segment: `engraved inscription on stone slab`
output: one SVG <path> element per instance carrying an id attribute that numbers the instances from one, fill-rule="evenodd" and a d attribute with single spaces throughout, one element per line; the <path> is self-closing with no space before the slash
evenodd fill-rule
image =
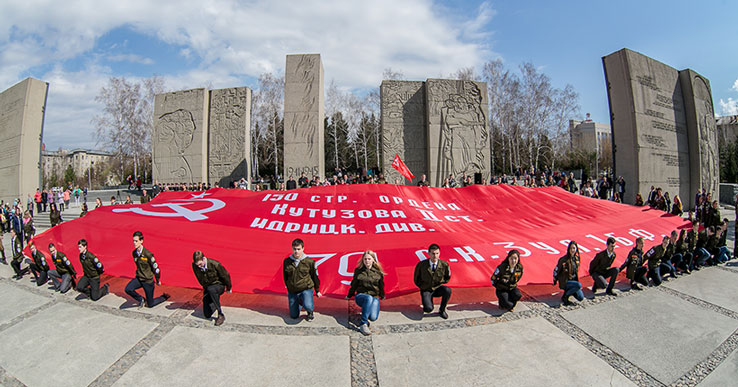
<path id="1" fill-rule="evenodd" d="M 208 167 L 209 167 L 208 180 L 211 185 L 217 183 L 222 187 L 229 187 L 231 183 L 240 179 L 249 177 L 250 145 L 250 119 L 251 89 L 244 87 L 215 90 L 211 90 L 210 96 Z"/>
<path id="2" fill-rule="evenodd" d="M 429 173 L 429 180 L 433 186 L 442 186 L 445 179 L 452 174 L 457 181 L 464 174 L 482 173 L 483 179 L 487 180 L 489 176 L 489 159 L 490 155 L 487 110 L 487 99 L 486 84 L 478 82 L 437 79 L 428 79 L 426 83 L 426 120 L 428 129 Z"/>
<path id="3" fill-rule="evenodd" d="M 427 174 L 428 163 L 426 130 L 425 121 L 425 94 L 424 82 L 416 81 L 398 81 L 393 80 L 382 82 L 380 90 L 382 130 L 382 166 L 385 178 L 388 183 L 401 182 L 408 182 L 392 165 L 395 155 L 399 155 L 415 177 L 413 184 L 417 183 L 421 178 L 422 174 Z"/>
<path id="4" fill-rule="evenodd" d="M 192 183 L 207 182 L 208 108 L 209 92 L 205 89 L 194 89 L 156 95 L 155 100 L 155 117 L 154 132 L 152 137 L 153 159 L 153 178 L 160 183 Z"/>
<path id="5" fill-rule="evenodd" d="M 0 93 L 0 183 L 0 198 L 6 202 L 10 201 L 14 198 L 20 198 L 23 203 L 27 195 L 35 193 L 36 189 L 41 187 L 40 174 L 41 161 L 40 156 L 46 100 L 49 84 L 33 78 L 28 78 L 23 81 Z"/>
<path id="6" fill-rule="evenodd" d="M 284 102 L 284 177 L 294 176 L 296 180 L 303 171 L 309 177 L 316 176 L 325 177 L 324 147 L 324 112 L 323 69 L 320 54 L 286 55 Z"/>

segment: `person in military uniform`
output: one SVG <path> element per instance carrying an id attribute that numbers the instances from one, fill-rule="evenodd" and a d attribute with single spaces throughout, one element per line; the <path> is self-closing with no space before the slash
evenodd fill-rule
<path id="1" fill-rule="evenodd" d="M 145 204 L 149 202 L 151 199 L 149 195 L 148 194 L 146 189 L 143 189 L 142 191 L 142 195 L 140 198 L 140 202 L 141 204 Z"/>
<path id="2" fill-rule="evenodd" d="M 378 317 L 380 309 L 380 299 L 385 299 L 384 272 L 378 260 L 375 252 L 367 249 L 364 253 L 355 270 L 346 299 L 349 299 L 355 295 L 355 302 L 362 309 L 361 318 L 360 332 L 365 335 L 372 335 L 369 327 L 370 321 L 376 321 Z"/>
<path id="3" fill-rule="evenodd" d="M 314 260 L 308 257 L 304 252 L 304 242 L 300 239 L 295 239 L 292 243 L 292 247 L 293 253 L 283 260 L 283 277 L 288 293 L 288 302 L 290 317 L 294 319 L 299 317 L 301 307 L 305 309 L 307 313 L 307 320 L 310 321 L 314 318 L 313 290 L 318 298 L 322 296 L 319 290 L 320 283 L 316 266 Z"/>
<path id="4" fill-rule="evenodd" d="M 21 279 L 24 274 L 28 272 L 28 267 L 21 269 L 21 265 L 23 258 L 22 249 L 23 251 L 23 246 L 21 238 L 15 229 L 11 227 L 10 234 L 11 232 L 11 245 L 13 256 L 11 261 L 11 265 L 16 275 L 12 277 L 17 280 Z"/>
<path id="5" fill-rule="evenodd" d="M 594 258 L 590 263 L 589 268 L 589 272 L 594 281 L 592 292 L 596 293 L 597 289 L 601 289 L 606 288 L 606 294 L 613 296 L 615 296 L 614 287 L 618 273 L 621 271 L 615 267 L 611 267 L 616 257 L 614 250 L 616 246 L 616 241 L 614 237 L 609 237 L 606 242 L 606 250 L 597 253 Z M 609 282 L 604 281 L 609 277 Z"/>
<path id="6" fill-rule="evenodd" d="M 648 269 L 642 265 L 644 264 L 643 256 L 643 251 L 644 243 L 643 238 L 638 237 L 635 242 L 635 247 L 631 249 L 624 263 L 620 268 L 620 271 L 627 267 L 626 276 L 630 281 L 631 289 L 640 290 L 638 283 L 642 284 L 644 286 L 648 286 L 648 282 L 647 275 Z"/>
<path id="7" fill-rule="evenodd" d="M 82 203 L 81 209 L 80 218 L 84 216 L 88 213 L 88 207 L 86 203 Z"/>
<path id="8" fill-rule="evenodd" d="M 96 301 L 107 294 L 108 294 L 110 285 L 106 284 L 100 289 L 100 276 L 104 271 L 103 265 L 98 258 L 87 249 L 87 242 L 84 238 L 78 241 L 78 248 L 80 253 L 79 257 L 81 265 L 83 269 L 83 275 L 77 284 L 76 290 L 87 295 L 92 301 Z"/>
<path id="9" fill-rule="evenodd" d="M 3 240 L 4 224 L 0 224 L 0 263 L 7 265 L 7 264 L 4 247 L 3 244 Z M 1 212 L 3 210 L 1 209 L 0 209 Z"/>
<path id="10" fill-rule="evenodd" d="M 125 287 L 125 292 L 137 302 L 138 308 L 142 308 L 145 304 L 149 309 L 171 298 L 167 293 L 163 293 L 160 297 L 154 298 L 154 294 L 155 284 L 161 286 L 160 277 L 160 270 L 153 254 L 143 246 L 143 234 L 139 231 L 133 232 L 133 239 L 134 249 L 132 253 L 133 259 L 136 267 L 135 276 Z M 145 300 L 136 290 L 143 287 L 146 296 Z"/>
<path id="11" fill-rule="evenodd" d="M 564 306 L 575 305 L 569 299 L 573 294 L 577 300 L 581 301 L 585 298 L 582 290 L 582 286 L 578 279 L 578 271 L 580 263 L 580 255 L 578 245 L 575 241 L 570 241 L 567 248 L 567 253 L 559 259 L 553 273 L 553 284 L 559 286 L 564 292 L 561 299 Z"/>
<path id="12" fill-rule="evenodd" d="M 500 265 L 498 265 L 491 277 L 491 283 L 496 288 L 495 292 L 499 303 L 499 307 L 506 310 L 513 311 L 518 301 L 521 299 L 522 295 L 517 285 L 523 274 L 523 266 L 520 260 L 520 254 L 518 250 L 514 249 L 508 252 L 507 256 Z"/>
<path id="13" fill-rule="evenodd" d="M 414 283 L 419 288 L 423 311 L 426 313 L 430 313 L 434 310 L 433 297 L 441 297 L 441 303 L 439 309 L 439 316 L 444 319 L 448 319 L 446 308 L 452 293 L 451 289 L 443 284 L 448 283 L 451 277 L 449 263 L 440 259 L 440 246 L 434 243 L 429 246 L 428 250 L 429 258 L 416 264 L 414 272 Z"/>
<path id="14" fill-rule="evenodd" d="M 203 288 L 203 313 L 206 319 L 210 319 L 215 310 L 219 311 L 215 322 L 216 327 L 222 325 L 225 320 L 225 317 L 220 304 L 220 296 L 226 291 L 231 292 L 232 286 L 230 275 L 224 266 L 217 260 L 205 257 L 201 251 L 194 251 L 193 256 L 192 270 L 195 276 L 198 281 Z"/>
<path id="15" fill-rule="evenodd" d="M 679 235 L 674 246 L 674 254 L 672 257 L 672 263 L 678 271 L 679 270 L 682 274 L 690 274 L 691 272 L 689 267 L 691 263 L 692 255 L 688 250 L 688 242 L 685 237 L 685 231 L 683 228 L 679 233 Z"/>
<path id="16" fill-rule="evenodd" d="M 41 251 L 36 248 L 35 244 L 32 240 L 29 244 L 29 247 L 32 253 L 32 263 L 30 263 L 29 268 L 33 275 L 37 286 L 40 286 L 44 284 L 48 281 L 48 275 L 49 267 L 45 257 Z"/>
<path id="17" fill-rule="evenodd" d="M 51 259 L 56 269 L 48 271 L 48 276 L 55 290 L 60 292 L 65 293 L 72 287 L 76 277 L 76 271 L 71 263 L 64 254 L 56 249 L 54 243 L 48 243 L 49 251 L 51 255 Z"/>
<path id="18" fill-rule="evenodd" d="M 670 273 L 673 278 L 675 275 L 670 266 L 662 261 L 663 258 L 670 244 L 670 240 L 669 236 L 664 236 L 661 244 L 654 246 L 645 253 L 645 258 L 648 262 L 648 276 L 653 282 L 655 286 L 659 286 L 664 279 L 664 273 Z"/>
<path id="19" fill-rule="evenodd" d="M 421 179 L 418 181 L 417 186 L 422 187 L 426 187 L 430 186 L 430 184 L 427 180 L 427 178 L 425 174 L 422 174 Z"/>

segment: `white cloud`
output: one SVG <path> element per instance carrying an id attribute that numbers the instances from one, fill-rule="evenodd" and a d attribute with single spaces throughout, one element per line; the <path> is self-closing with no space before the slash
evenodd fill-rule
<path id="1" fill-rule="evenodd" d="M 131 75 L 111 73 L 110 68 L 99 66 L 90 54 L 97 39 L 116 28 L 126 27 L 170 44 L 182 46 L 176 50 L 191 67 L 181 73 L 162 73 L 171 89 L 183 89 L 207 86 L 220 87 L 241 86 L 245 77 L 257 77 L 261 72 L 283 72 L 286 53 L 321 53 L 327 86 L 329 79 L 348 89 L 378 87 L 383 69 L 390 67 L 403 72 L 408 79 L 419 79 L 452 73 L 462 67 L 479 66 L 494 55 L 489 44 L 488 25 L 495 13 L 488 3 L 483 3 L 474 15 L 460 16 L 426 0 L 391 0 L 357 1 L 342 0 L 288 1 L 186 0 L 175 2 L 155 2 L 144 0 L 99 3 L 93 0 L 69 0 L 60 8 L 57 2 L 47 0 L 28 2 L 5 2 L 0 20 L 0 90 L 9 87 L 36 68 L 52 66 L 54 70 L 45 74 L 32 74 L 51 83 L 47 113 L 47 143 L 53 147 L 52 139 L 72 138 L 78 132 L 91 138 L 92 126 L 89 122 L 97 109 L 93 98 L 110 75 Z M 130 43 L 119 42 L 106 48 L 107 59 L 152 64 L 156 59 L 131 54 L 138 49 Z M 77 72 L 67 72 L 58 64 L 70 59 L 86 58 L 85 69 Z M 55 12 L 40 12 L 51 9 Z"/>
<path id="2" fill-rule="evenodd" d="M 738 91 L 738 79 L 736 79 L 735 83 L 733 85 L 732 89 L 736 91 Z"/>
<path id="3" fill-rule="evenodd" d="M 733 100 L 735 99 L 728 97 L 727 101 L 721 98 L 719 102 L 721 109 L 721 113 L 723 116 L 730 115 L 738 115 L 738 100 Z"/>

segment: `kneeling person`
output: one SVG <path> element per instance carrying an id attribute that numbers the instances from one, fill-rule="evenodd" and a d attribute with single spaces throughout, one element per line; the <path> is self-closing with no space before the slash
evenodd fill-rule
<path id="1" fill-rule="evenodd" d="M 108 294 L 110 285 L 106 284 L 100 289 L 100 276 L 104 271 L 103 265 L 96 256 L 87 250 L 87 242 L 84 238 L 78 241 L 78 248 L 80 253 L 79 257 L 81 265 L 83 269 L 83 274 L 78 283 L 76 289 L 78 292 L 85 293 L 92 301 L 96 301 L 107 294 Z"/>
<path id="2" fill-rule="evenodd" d="M 498 299 L 500 308 L 508 310 L 512 312 L 522 295 L 517 285 L 523 274 L 523 266 L 520 260 L 520 252 L 514 249 L 509 251 L 506 258 L 495 270 L 491 278 L 492 285 L 496 288 L 496 295 Z"/>
<path id="3" fill-rule="evenodd" d="M 218 311 L 218 316 L 215 322 L 216 326 L 222 325 L 225 319 L 220 302 L 220 297 L 226 290 L 230 293 L 232 286 L 231 279 L 229 273 L 219 261 L 205 257 L 201 251 L 194 251 L 193 256 L 192 271 L 200 284 L 203 288 L 203 313 L 206 319 L 210 319 L 214 312 L 214 309 Z"/>
<path id="4" fill-rule="evenodd" d="M 125 286 L 125 292 L 137 302 L 140 309 L 144 306 L 144 302 L 149 309 L 170 298 L 167 293 L 163 293 L 160 297 L 154 298 L 154 294 L 155 284 L 154 279 L 156 279 L 156 285 L 161 286 L 160 277 L 160 270 L 153 254 L 143 246 L 143 235 L 139 230 L 133 233 L 133 239 L 134 249 L 132 253 L 133 259 L 136 266 L 135 277 Z M 136 290 L 143 287 L 146 296 L 145 300 Z"/>
<path id="5" fill-rule="evenodd" d="M 22 240 L 21 236 L 17 234 L 16 230 L 11 226 L 11 246 L 13 257 L 12 255 L 11 266 L 14 270 L 15 276 L 12 277 L 17 280 L 21 279 L 24 274 L 28 272 L 28 267 L 21 269 L 21 264 L 23 260 L 23 256 L 22 252 L 23 248 Z"/>
<path id="6" fill-rule="evenodd" d="M 433 297 L 441 297 L 441 302 L 439 310 L 439 315 L 444 319 L 448 319 L 446 308 L 452 292 L 450 288 L 444 285 L 450 281 L 450 268 L 448 262 L 444 261 L 440 259 L 440 247 L 436 244 L 431 244 L 428 249 L 429 258 L 416 264 L 414 272 L 414 283 L 419 288 L 423 310 L 426 313 L 430 313 L 434 310 Z"/>
<path id="7" fill-rule="evenodd" d="M 34 277 L 37 286 L 40 286 L 44 284 L 48 281 L 48 275 L 49 267 L 46 261 L 45 257 L 41 251 L 36 248 L 35 244 L 32 240 L 29 244 L 29 247 L 32 253 L 32 263 L 30 263 L 29 267 Z"/>
<path id="8" fill-rule="evenodd" d="M 612 237 L 608 237 L 606 244 L 606 250 L 597 253 L 594 258 L 590 263 L 589 272 L 594 282 L 592 289 L 592 293 L 596 293 L 597 289 L 606 289 L 606 294 L 613 296 L 615 296 L 613 289 L 620 269 L 611 266 L 617 256 L 614 250 L 616 246 L 616 240 Z M 604 281 L 609 277 L 609 282 Z"/>
<path id="9" fill-rule="evenodd" d="M 370 335 L 369 325 L 369 321 L 376 321 L 380 310 L 380 299 L 385 299 L 384 279 L 383 281 L 384 273 L 375 253 L 369 249 L 364 253 L 355 270 L 348 294 L 345 299 L 349 299 L 355 295 L 355 303 L 362 308 L 360 331 L 365 335 Z"/>
<path id="10" fill-rule="evenodd" d="M 64 254 L 56 249 L 54 243 L 50 243 L 48 245 L 55 268 L 54 270 L 49 270 L 48 273 L 49 278 L 53 286 L 55 291 L 59 291 L 62 293 L 66 293 L 71 288 L 76 276 L 76 273 L 71 263 Z"/>
<path id="11" fill-rule="evenodd" d="M 300 239 L 295 239 L 292 243 L 292 247 L 293 253 L 283 260 L 283 277 L 288 293 L 288 301 L 290 317 L 294 319 L 299 317 L 301 307 L 307 311 L 307 320 L 310 321 L 314 318 L 313 290 L 316 297 L 321 297 L 321 292 L 319 290 L 320 283 L 316 266 L 314 260 L 308 257 L 304 252 L 304 242 Z"/>

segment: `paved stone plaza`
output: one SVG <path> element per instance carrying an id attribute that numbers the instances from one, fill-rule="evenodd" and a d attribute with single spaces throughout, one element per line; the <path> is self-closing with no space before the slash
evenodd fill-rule
<path id="1" fill-rule="evenodd" d="M 559 306 L 560 289 L 549 285 L 524 286 L 524 301 L 511 314 L 499 311 L 491 288 L 454 289 L 448 320 L 420 312 L 419 297 L 415 293 L 383 301 L 379 320 L 372 324 L 373 336 L 363 337 L 357 330 L 359 308 L 351 301 L 324 297 L 316 300 L 316 320 L 289 319 L 285 296 L 230 294 L 222 296 L 227 320 L 220 328 L 202 318 L 199 290 L 162 286 L 173 298 L 153 309 L 137 309 L 122 291 L 128 279 L 103 276 L 103 283 L 109 283 L 112 293 L 95 303 L 73 291 L 61 295 L 44 286 L 36 287 L 29 275 L 18 281 L 11 279 L 11 267 L 0 266 L 0 386 L 162 385 L 325 386 L 532 385 L 628 386 L 691 385 L 718 386 L 737 385 L 738 374 L 738 262 L 730 261 L 724 266 L 707 268 L 642 291 L 626 291 L 622 272 L 616 297 L 600 295 L 594 298 L 587 287 L 584 302 L 571 308 Z M 9 235 L 2 241 L 9 252 Z M 584 286 L 592 286 L 589 278 L 583 279 Z M 732 209 L 723 209 L 722 214 L 732 214 Z"/>

